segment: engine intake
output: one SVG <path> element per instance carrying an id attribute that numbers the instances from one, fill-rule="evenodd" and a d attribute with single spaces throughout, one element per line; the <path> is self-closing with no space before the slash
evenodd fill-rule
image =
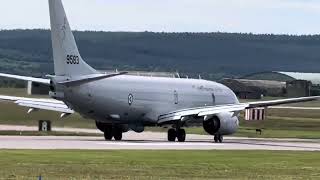
<path id="1" fill-rule="evenodd" d="M 206 132 L 211 135 L 215 135 L 219 130 L 221 126 L 220 119 L 218 117 L 214 116 L 208 120 L 203 121 L 203 127 Z"/>

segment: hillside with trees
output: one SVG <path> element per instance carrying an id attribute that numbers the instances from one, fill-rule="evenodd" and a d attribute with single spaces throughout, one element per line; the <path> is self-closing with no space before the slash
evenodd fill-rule
<path id="1" fill-rule="evenodd" d="M 176 33 L 128 32 L 75 32 L 75 36 L 81 53 L 83 57 L 89 64 L 98 69 L 103 70 L 110 70 L 115 69 L 122 70 L 163 71 L 178 72 L 187 74 L 192 77 L 196 77 L 200 74 L 207 79 L 217 79 L 223 77 L 238 77 L 246 74 L 263 71 L 290 71 L 313 72 L 320 72 L 320 36 L 299 36 L 277 35 L 260 35 L 228 33 Z M 11 30 L 9 31 L 0 31 L 0 72 L 24 75 L 42 76 L 53 73 L 53 66 L 50 33 L 48 30 Z"/>

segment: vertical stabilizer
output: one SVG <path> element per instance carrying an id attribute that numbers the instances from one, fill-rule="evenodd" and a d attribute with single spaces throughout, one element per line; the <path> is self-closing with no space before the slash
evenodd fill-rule
<path id="1" fill-rule="evenodd" d="M 49 6 L 50 12 L 52 44 L 53 52 L 54 66 L 55 76 L 64 76 L 73 77 L 85 75 L 95 74 L 98 72 L 84 62 L 79 52 L 72 32 L 69 23 L 61 0 L 49 0 Z"/>

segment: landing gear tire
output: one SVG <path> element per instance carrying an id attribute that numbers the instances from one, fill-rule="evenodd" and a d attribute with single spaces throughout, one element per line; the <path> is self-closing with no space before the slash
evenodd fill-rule
<path id="1" fill-rule="evenodd" d="M 104 124 L 97 121 L 96 120 L 96 125 L 97 129 L 98 129 L 102 132 L 106 131 L 105 130 L 105 125 Z"/>
<path id="2" fill-rule="evenodd" d="M 215 135 L 214 138 L 215 143 L 222 143 L 223 141 L 223 136 L 221 135 Z"/>
<path id="3" fill-rule="evenodd" d="M 223 141 L 223 136 L 221 134 L 218 139 L 219 143 L 222 143 Z"/>
<path id="4" fill-rule="evenodd" d="M 106 126 L 104 129 L 104 134 L 105 140 L 110 141 L 112 140 L 113 135 L 112 130 L 112 126 Z"/>
<path id="5" fill-rule="evenodd" d="M 117 127 L 114 127 L 113 130 L 113 136 L 116 141 L 121 141 L 122 139 L 122 129 Z"/>
<path id="6" fill-rule="evenodd" d="M 121 141 L 122 139 L 122 129 L 118 127 L 115 127 L 111 125 L 108 125 L 104 127 L 104 136 L 106 141 L 111 141 L 113 137 L 116 141 Z"/>
<path id="7" fill-rule="evenodd" d="M 168 132 L 168 141 L 170 142 L 174 142 L 177 136 L 177 133 L 175 129 L 169 129 Z"/>
<path id="8" fill-rule="evenodd" d="M 218 138 L 216 134 L 214 137 L 214 142 L 217 143 L 218 143 Z"/>
<path id="9" fill-rule="evenodd" d="M 177 138 L 179 142 L 185 142 L 186 137 L 186 133 L 184 129 L 179 129 L 177 132 Z"/>

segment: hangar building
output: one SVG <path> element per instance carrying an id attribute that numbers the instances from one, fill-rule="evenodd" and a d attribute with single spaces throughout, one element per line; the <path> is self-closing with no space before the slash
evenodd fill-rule
<path id="1" fill-rule="evenodd" d="M 271 96 L 278 97 L 285 96 L 286 83 L 284 82 L 279 81 L 261 80 L 239 79 L 223 79 L 223 80 L 219 82 L 227 86 L 234 91 L 235 94 L 241 99 L 261 99 L 261 97 L 266 96 Z"/>
<path id="2" fill-rule="evenodd" d="M 320 95 L 320 73 L 311 73 L 289 72 L 282 72 L 275 71 L 271 72 L 264 72 L 251 74 L 243 77 L 244 79 L 255 80 L 269 80 L 282 82 L 286 82 L 286 96 L 289 97 L 297 97 L 315 95 Z"/>

